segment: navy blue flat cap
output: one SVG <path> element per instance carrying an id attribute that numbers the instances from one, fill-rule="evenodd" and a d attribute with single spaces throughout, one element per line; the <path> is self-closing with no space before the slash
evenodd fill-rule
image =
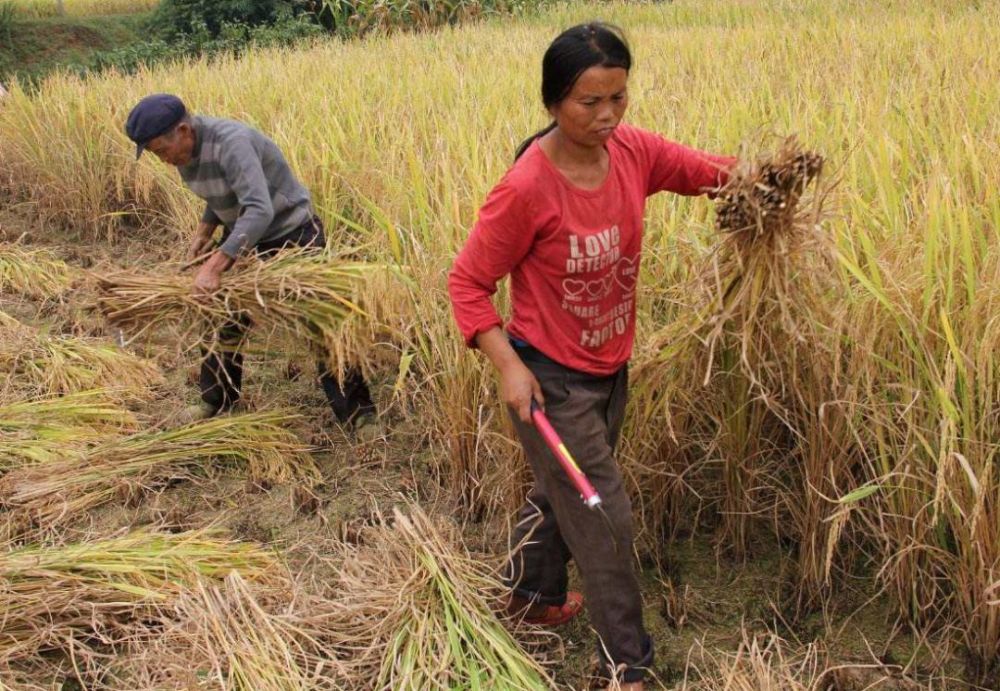
<path id="1" fill-rule="evenodd" d="M 125 126 L 126 133 L 131 140 L 136 143 L 136 159 L 140 157 L 148 143 L 153 139 L 167 132 L 183 118 L 187 112 L 184 103 L 174 95 L 161 93 L 149 95 L 140 100 L 130 113 Z"/>

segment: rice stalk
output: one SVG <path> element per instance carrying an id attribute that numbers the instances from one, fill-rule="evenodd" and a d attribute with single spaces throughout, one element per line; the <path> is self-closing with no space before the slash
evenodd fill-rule
<path id="1" fill-rule="evenodd" d="M 74 277 L 74 271 L 65 263 L 54 256 L 50 251 L 42 249 L 28 249 L 18 244 L 0 243 L 0 296 L 17 296 L 41 299 L 58 297 L 70 287 Z"/>
<path id="2" fill-rule="evenodd" d="M 238 572 L 232 572 L 220 583 L 202 581 L 162 614 L 164 630 L 153 642 L 141 635 L 133 642 L 134 656 L 126 666 L 130 681 L 136 688 L 181 689 L 204 686 L 231 691 L 297 691 L 301 689 L 330 689 L 343 688 L 337 680 L 344 673 L 321 642 L 314 612 L 322 609 L 322 604 L 293 591 L 291 582 L 269 583 L 265 587 L 249 582 Z"/>
<path id="3" fill-rule="evenodd" d="M 7 397 L 14 391 L 20 397 L 64 394 L 99 389 L 123 398 L 148 397 L 152 392 L 152 388 L 164 382 L 163 375 L 155 364 L 113 346 L 94 340 L 46 334 L 8 318 L 0 320 L 0 369 L 7 376 L 0 384 L 0 391 Z"/>
<path id="4" fill-rule="evenodd" d="M 30 659 L 47 650 L 65 650 L 72 646 L 88 647 L 92 643 L 112 644 L 126 634 L 126 626 L 170 605 L 187 590 L 206 580 L 220 581 L 234 571 L 251 580 L 266 579 L 276 563 L 268 553 L 251 544 L 232 541 L 218 531 L 204 530 L 173 534 L 140 529 L 115 537 L 58 546 L 39 544 L 6 548 L 0 555 L 0 642 L 0 664 Z"/>
<path id="5" fill-rule="evenodd" d="M 150 274 L 122 273 L 100 278 L 97 306 L 113 325 L 135 330 L 135 338 L 148 330 L 167 326 L 180 329 L 186 334 L 196 333 L 195 343 L 230 322 L 247 320 L 268 331 L 279 329 L 315 346 L 329 349 L 337 367 L 343 363 L 345 331 L 368 315 L 356 299 L 366 277 L 372 274 L 374 266 L 333 260 L 329 255 L 304 248 L 289 248 L 266 262 L 250 258 L 225 275 L 220 290 L 205 300 L 192 295 L 190 277 L 178 274 L 177 267 L 165 266 Z"/>
<path id="6" fill-rule="evenodd" d="M 137 421 L 132 413 L 119 407 L 104 391 L 95 390 L 62 396 L 37 398 L 9 403 L 0 407 L 0 474 L 28 465 L 48 463 L 75 454 L 98 440 L 123 433 L 134 428 Z"/>
<path id="7" fill-rule="evenodd" d="M 350 674 L 356 688 L 418 690 L 465 688 L 502 689 L 547 689 L 553 684 L 543 668 L 525 653 L 494 613 L 499 607 L 500 584 L 489 570 L 462 548 L 453 529 L 429 518 L 414 506 L 407 516 L 395 508 L 391 526 L 384 523 L 362 530 L 360 545 L 347 545 L 329 593 L 327 641 Z"/>
<path id="8" fill-rule="evenodd" d="M 64 456 L 41 465 L 24 466 L 0 478 L 0 505 L 5 506 L 11 523 L 23 529 L 33 525 L 47 531 L 79 519 L 82 513 L 121 498 L 132 498 L 145 489 L 161 486 L 174 478 L 187 478 L 218 461 L 244 466 L 251 480 L 258 483 L 295 482 L 313 486 L 320 481 L 320 473 L 307 449 L 284 425 L 294 420 L 295 416 L 280 412 L 260 412 L 241 415 L 216 417 L 174 429 L 150 431 L 107 440 L 87 448 L 67 452 Z"/>
<path id="9" fill-rule="evenodd" d="M 811 607 L 830 588 L 831 544 L 839 538 L 844 524 L 828 521 L 837 509 L 829 499 L 852 491 L 857 483 L 853 475 L 854 442 L 849 432 L 855 395 L 844 379 L 842 350 L 839 339 L 845 317 L 831 298 L 841 286 L 832 279 L 834 262 L 829 241 L 824 235 L 823 203 L 831 188 L 822 185 L 815 194 L 811 186 L 822 169 L 823 159 L 788 137 L 775 150 L 738 163 L 717 201 L 716 227 L 722 242 L 705 260 L 693 283 L 676 290 L 687 312 L 653 337 L 661 352 L 639 370 L 642 424 L 665 427 L 671 441 L 698 444 L 701 458 L 718 459 L 717 472 L 709 472 L 705 461 L 695 461 L 696 472 L 717 477 L 721 488 L 717 496 L 721 546 L 743 557 L 751 539 L 751 527 L 770 517 L 777 535 L 798 545 L 800 609 Z M 675 504 L 667 490 L 658 489 L 652 488 Z"/>
<path id="10" fill-rule="evenodd" d="M 68 434 L 92 437 L 113 430 L 133 427 L 137 421 L 132 413 L 117 406 L 104 390 L 97 389 L 90 391 L 83 391 L 61 396 L 48 396 L 4 403 L 0 408 L 0 432 L 26 432 L 39 437 L 64 438 Z"/>

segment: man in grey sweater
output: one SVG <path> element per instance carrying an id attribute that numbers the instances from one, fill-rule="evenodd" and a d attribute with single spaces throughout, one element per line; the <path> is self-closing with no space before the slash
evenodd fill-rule
<path id="1" fill-rule="evenodd" d="M 207 254 L 194 279 L 193 293 L 205 296 L 219 290 L 223 275 L 241 256 L 253 252 L 265 260 L 286 246 L 323 247 L 325 242 L 321 220 L 313 213 L 308 192 L 295 177 L 277 146 L 260 132 L 236 121 L 189 114 L 181 99 L 169 94 L 153 94 L 142 99 L 132 110 L 126 123 L 126 132 L 135 144 L 137 158 L 147 149 L 165 163 L 176 166 L 185 185 L 207 204 L 187 252 L 192 260 Z M 225 326 L 218 335 L 216 347 L 205 350 L 200 377 L 202 404 L 188 407 L 178 418 L 179 423 L 206 418 L 232 407 L 239 399 L 242 382 L 242 355 L 239 350 L 250 324 L 239 320 Z M 373 436 L 374 405 L 360 372 L 349 369 L 342 383 L 336 380 L 322 359 L 319 364 L 320 381 L 337 419 L 364 429 L 363 436 Z M 221 244 L 216 248 L 213 235 L 220 224 L 224 227 Z"/>

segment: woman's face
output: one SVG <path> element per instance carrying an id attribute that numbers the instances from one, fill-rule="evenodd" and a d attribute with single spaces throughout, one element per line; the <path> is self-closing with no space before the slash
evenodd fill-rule
<path id="1" fill-rule="evenodd" d="M 624 115 L 628 103 L 627 90 L 628 73 L 624 68 L 595 66 L 586 70 L 580 75 L 569 94 L 561 101 L 549 109 L 563 135 L 579 146 L 590 147 L 602 147 L 608 140 Z"/>

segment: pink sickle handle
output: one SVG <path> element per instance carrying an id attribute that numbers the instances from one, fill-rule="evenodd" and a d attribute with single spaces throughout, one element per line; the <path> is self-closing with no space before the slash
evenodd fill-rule
<path id="1" fill-rule="evenodd" d="M 531 415 L 536 428 L 538 429 L 547 445 L 555 456 L 574 485 L 581 495 L 587 507 L 591 509 L 599 507 L 603 501 L 587 477 L 579 467 L 570 453 L 536 401 L 532 398 L 531 405 Z"/>

